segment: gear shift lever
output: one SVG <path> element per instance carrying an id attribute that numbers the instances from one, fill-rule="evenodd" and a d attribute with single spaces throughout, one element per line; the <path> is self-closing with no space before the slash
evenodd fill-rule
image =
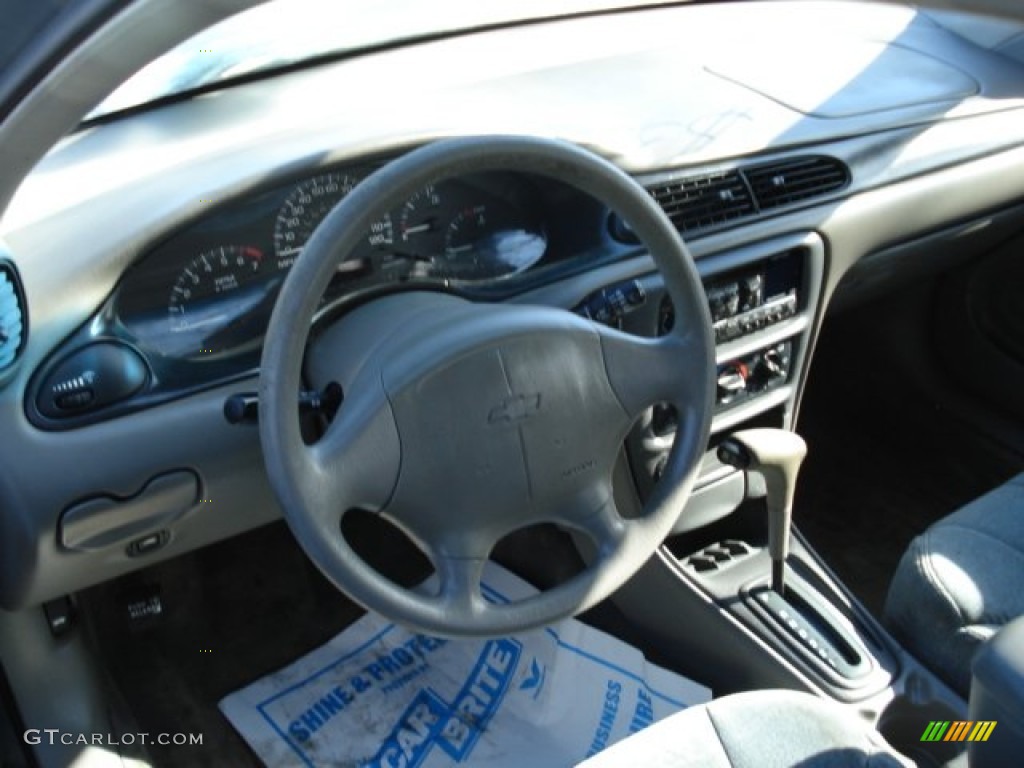
<path id="1" fill-rule="evenodd" d="M 720 444 L 717 454 L 720 461 L 740 469 L 759 473 L 765 479 L 769 520 L 769 551 L 772 561 L 772 590 L 783 595 L 785 561 L 788 556 L 792 506 L 799 467 L 807 452 L 806 444 L 800 436 L 792 432 L 779 429 L 761 428 L 741 431 L 731 435 Z"/>

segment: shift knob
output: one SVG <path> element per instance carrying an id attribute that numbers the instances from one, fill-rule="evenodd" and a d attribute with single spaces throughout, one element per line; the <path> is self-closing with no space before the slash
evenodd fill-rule
<path id="1" fill-rule="evenodd" d="M 769 551 L 772 561 L 772 587 L 781 594 L 784 586 L 784 566 L 788 553 L 793 500 L 799 468 L 807 452 L 806 444 L 800 436 L 792 432 L 780 429 L 760 428 L 736 432 L 724 440 L 718 448 L 718 457 L 724 463 L 761 475 L 765 480 L 767 496 L 766 500 L 769 517 Z"/>

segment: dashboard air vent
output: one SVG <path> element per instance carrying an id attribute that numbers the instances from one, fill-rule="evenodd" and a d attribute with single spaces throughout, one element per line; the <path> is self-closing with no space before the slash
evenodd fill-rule
<path id="1" fill-rule="evenodd" d="M 775 161 L 669 179 L 651 184 L 645 187 L 681 233 L 687 233 L 710 228 L 788 205 L 837 192 L 846 188 L 852 182 L 849 168 L 839 159 L 823 155 L 803 155 Z M 611 220 L 612 235 L 625 242 L 638 242 L 625 221 L 613 216 Z"/>
<path id="2" fill-rule="evenodd" d="M 681 232 L 685 232 L 710 226 L 753 214 L 756 210 L 748 189 L 738 172 L 730 170 L 669 181 L 648 188 L 650 193 Z"/>
<path id="3" fill-rule="evenodd" d="M 25 334 L 25 316 L 20 287 L 13 269 L 0 262 L 0 371 L 4 370 L 14 362 L 22 348 Z"/>
<path id="4" fill-rule="evenodd" d="M 806 156 L 753 167 L 743 170 L 760 209 L 766 210 L 836 191 L 845 187 L 851 181 L 846 165 L 836 159 L 824 156 Z"/>

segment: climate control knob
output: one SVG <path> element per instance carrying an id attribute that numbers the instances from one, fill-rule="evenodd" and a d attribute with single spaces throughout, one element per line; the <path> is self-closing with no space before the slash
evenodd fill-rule
<path id="1" fill-rule="evenodd" d="M 769 378 L 777 378 L 785 375 L 785 367 L 782 353 L 777 349 L 769 349 L 764 354 L 761 361 L 761 365 Z"/>
<path id="2" fill-rule="evenodd" d="M 748 372 L 745 365 L 733 365 L 720 371 L 717 380 L 717 403 L 727 403 L 746 393 Z"/>

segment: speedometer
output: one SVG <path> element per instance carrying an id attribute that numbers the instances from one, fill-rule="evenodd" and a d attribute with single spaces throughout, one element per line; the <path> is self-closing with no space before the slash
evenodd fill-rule
<path id="1" fill-rule="evenodd" d="M 282 204 L 275 223 L 274 234 L 274 243 L 278 269 L 285 270 L 291 266 L 314 231 L 328 214 L 354 187 L 359 182 L 357 178 L 348 174 L 332 172 L 308 179 L 297 185 Z M 386 215 L 371 225 L 366 242 L 373 249 L 381 250 L 393 244 L 393 224 L 390 215 Z"/>

